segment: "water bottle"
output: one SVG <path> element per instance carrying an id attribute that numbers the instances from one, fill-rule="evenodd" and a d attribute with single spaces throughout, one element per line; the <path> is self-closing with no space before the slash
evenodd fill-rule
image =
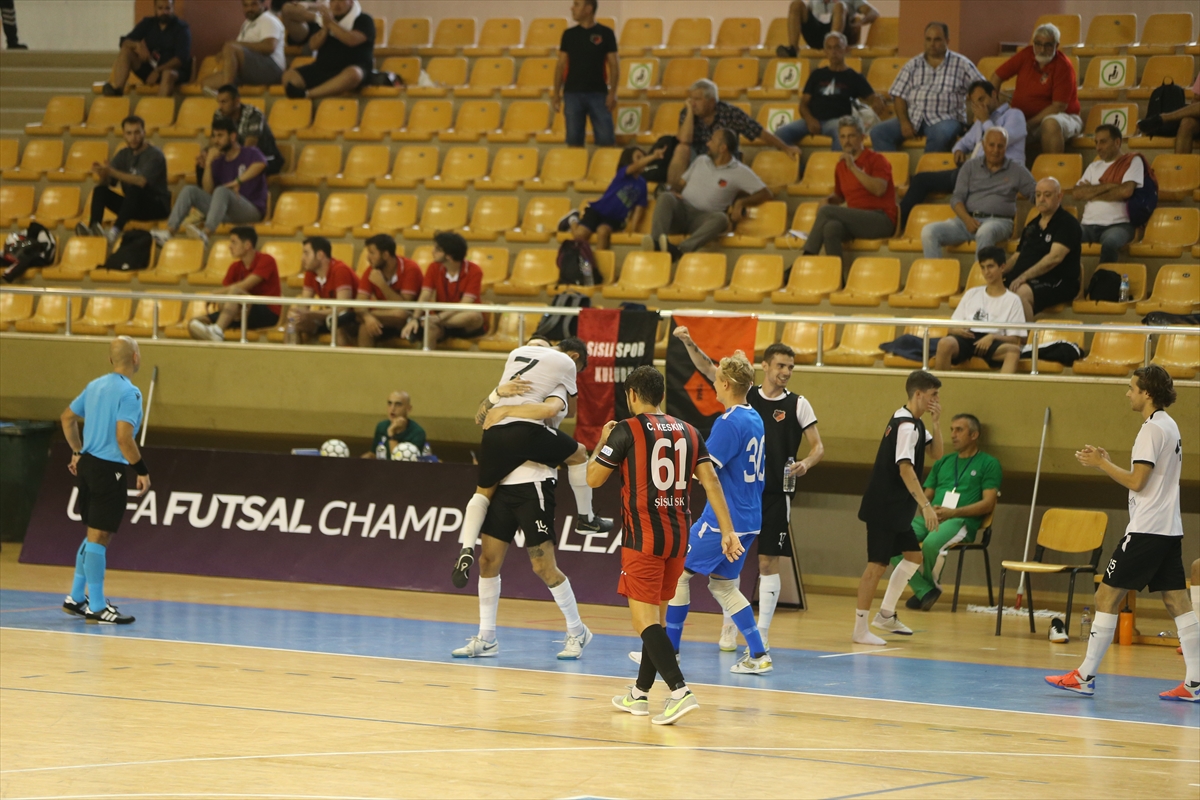
<path id="1" fill-rule="evenodd" d="M 1085 642 L 1089 641 L 1092 625 L 1092 617 L 1090 607 L 1085 607 L 1081 613 L 1080 622 L 1080 639 Z"/>
<path id="2" fill-rule="evenodd" d="M 427 441 L 423 449 L 423 456 L 427 457 L 432 455 L 433 453 L 431 445 Z"/>
<path id="3" fill-rule="evenodd" d="M 286 324 L 285 342 L 290 345 L 298 344 L 298 335 L 295 317 L 289 313 Z"/>
<path id="4" fill-rule="evenodd" d="M 1130 284 L 1128 274 L 1122 274 L 1120 285 L 1119 294 L 1120 302 L 1125 303 L 1130 302 Z"/>
<path id="5" fill-rule="evenodd" d="M 786 493 L 794 493 L 796 486 L 796 479 L 791 470 L 795 462 L 795 458 L 789 458 L 786 463 L 783 478 L 783 491 Z"/>

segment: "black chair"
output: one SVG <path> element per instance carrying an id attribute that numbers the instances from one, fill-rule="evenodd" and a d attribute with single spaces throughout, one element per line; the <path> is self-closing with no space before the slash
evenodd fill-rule
<path id="1" fill-rule="evenodd" d="M 949 548 L 958 552 L 958 560 L 955 585 L 951 611 L 956 612 L 959 597 L 965 553 L 969 551 L 981 551 L 984 559 L 988 591 L 988 605 L 995 605 L 988 547 L 991 541 L 994 510 L 984 518 L 979 529 L 976 541 L 971 543 L 959 542 Z"/>

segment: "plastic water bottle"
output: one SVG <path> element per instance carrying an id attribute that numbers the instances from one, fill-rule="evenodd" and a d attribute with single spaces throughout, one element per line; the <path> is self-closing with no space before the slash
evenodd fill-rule
<path id="1" fill-rule="evenodd" d="M 285 337 L 285 342 L 290 345 L 298 344 L 298 335 L 295 317 L 293 315 L 289 314 L 287 319 Z"/>
<path id="2" fill-rule="evenodd" d="M 1089 641 L 1092 625 L 1092 616 L 1090 607 L 1085 607 L 1081 613 L 1080 622 L 1080 639 L 1085 642 Z"/>
<path id="3" fill-rule="evenodd" d="M 432 455 L 433 453 L 431 445 L 427 441 L 423 449 L 423 456 L 427 457 Z"/>
<path id="4" fill-rule="evenodd" d="M 791 470 L 795 462 L 795 458 L 789 458 L 786 463 L 783 478 L 783 491 L 786 493 L 791 493 L 795 491 L 796 485 L 796 479 Z"/>
<path id="5" fill-rule="evenodd" d="M 1123 303 L 1129 302 L 1131 300 L 1130 293 L 1130 284 L 1128 274 L 1122 274 L 1119 292 L 1119 301 Z"/>

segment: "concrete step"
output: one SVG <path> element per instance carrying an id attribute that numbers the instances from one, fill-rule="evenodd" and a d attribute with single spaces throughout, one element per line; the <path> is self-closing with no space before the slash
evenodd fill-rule
<path id="1" fill-rule="evenodd" d="M 0 70 L 25 67 L 84 67 L 96 69 L 110 69 L 116 57 L 116 51 L 3 51 L 0 55 Z"/>
<path id="2" fill-rule="evenodd" d="M 97 67 L 6 67 L 0 67 L 0 89 L 28 87 L 54 87 L 75 92 L 90 92 L 93 81 L 106 80 L 110 73 L 109 69 Z"/>

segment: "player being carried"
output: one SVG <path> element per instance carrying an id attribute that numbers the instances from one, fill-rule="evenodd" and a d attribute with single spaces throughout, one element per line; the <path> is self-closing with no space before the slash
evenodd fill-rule
<path id="1" fill-rule="evenodd" d="M 567 398 L 567 416 L 574 416 L 577 369 L 586 369 L 586 345 L 578 338 L 568 337 L 552 348 L 545 339 L 536 338 L 510 352 L 504 368 L 502 384 L 481 405 L 475 420 L 481 425 L 492 408 L 509 408 L 504 417 L 495 421 L 484 431 L 481 443 L 477 489 L 465 508 L 460 538 L 461 550 L 452 572 L 452 582 L 457 589 L 465 587 L 474 558 L 474 551 L 496 486 L 508 475 L 527 461 L 555 468 L 564 463 L 568 465 L 568 479 L 576 499 L 578 518 L 576 530 L 588 532 L 606 532 L 612 529 L 612 520 L 595 516 L 592 510 L 592 491 L 586 482 L 587 450 L 569 435 L 547 425 L 548 414 L 540 409 L 519 409 L 514 407 L 543 403 L 553 395 Z"/>

